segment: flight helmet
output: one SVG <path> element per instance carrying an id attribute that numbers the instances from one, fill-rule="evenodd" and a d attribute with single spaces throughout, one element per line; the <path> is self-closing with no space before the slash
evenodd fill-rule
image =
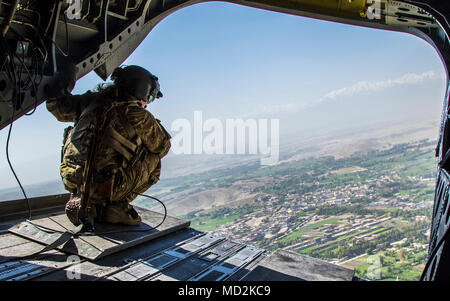
<path id="1" fill-rule="evenodd" d="M 163 97 L 163 95 L 160 90 L 160 86 L 158 81 L 158 77 L 155 76 L 145 69 L 141 67 L 133 65 L 123 67 L 119 67 L 114 70 L 111 76 L 111 79 L 121 92 L 122 91 L 138 100 L 143 100 L 149 103 L 153 102 L 155 99 Z"/>

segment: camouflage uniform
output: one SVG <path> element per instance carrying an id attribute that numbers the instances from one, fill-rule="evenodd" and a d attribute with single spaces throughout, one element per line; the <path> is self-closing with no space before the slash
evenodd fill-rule
<path id="1" fill-rule="evenodd" d="M 86 152 L 87 145 L 80 144 L 80 136 L 87 134 L 83 129 L 89 125 L 82 125 L 84 114 L 98 104 L 102 104 L 108 107 L 101 137 L 100 136 L 94 164 L 94 179 L 95 185 L 91 189 L 90 203 L 97 205 L 106 206 L 107 199 L 101 189 L 103 183 L 111 178 L 111 174 L 115 173 L 115 178 L 110 195 L 110 201 L 115 205 L 120 207 L 125 211 L 130 208 L 129 203 L 135 199 L 138 193 L 143 193 L 159 180 L 161 168 L 161 160 L 168 152 L 170 148 L 170 136 L 157 119 L 149 112 L 141 107 L 138 101 L 119 99 L 116 87 L 112 86 L 101 92 L 94 93 L 90 91 L 83 95 L 65 96 L 48 100 L 46 104 L 49 111 L 61 122 L 75 122 L 75 127 L 65 138 L 62 154 L 62 162 L 60 166 L 60 173 L 66 189 L 75 195 L 79 194 L 79 190 L 82 180 L 82 173 L 87 159 Z M 135 149 L 128 145 L 135 146 Z"/>

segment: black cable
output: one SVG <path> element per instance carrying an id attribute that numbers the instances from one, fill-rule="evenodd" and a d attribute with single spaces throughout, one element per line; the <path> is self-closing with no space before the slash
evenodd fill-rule
<path id="1" fill-rule="evenodd" d="M 4 62 L 1 68 L 0 67 L 0 71 L 4 71 L 3 70 L 5 66 L 8 61 L 8 57 L 6 57 Z"/>
<path id="2" fill-rule="evenodd" d="M 14 121 L 14 116 L 15 110 L 13 106 L 13 113 L 8 133 L 6 145 L 6 155 L 7 161 L 12 172 L 23 194 L 27 204 L 29 216 L 28 218 L 31 219 L 31 208 L 29 200 L 23 187 L 19 179 L 16 174 L 9 157 L 9 145 L 11 134 L 12 128 Z"/>
<path id="3" fill-rule="evenodd" d="M 167 209 L 163 202 L 158 199 L 154 197 L 134 192 L 132 192 L 138 195 L 153 199 L 160 203 L 163 206 L 164 210 L 164 215 L 162 221 L 156 226 L 149 226 L 152 228 L 148 229 L 135 229 L 114 231 L 98 232 L 78 232 L 73 236 L 75 237 L 90 236 L 99 236 L 109 234 L 129 233 L 132 232 L 146 232 L 157 229 L 158 228 L 164 223 L 167 217 Z M 50 232 L 55 233 L 55 232 L 59 233 L 63 233 L 63 231 L 53 229 L 34 224 L 29 220 L 26 221 L 31 224 L 37 228 L 42 228 L 44 232 Z M 62 225 L 58 223 L 59 225 L 65 229 L 70 232 L 69 230 Z"/>
<path id="4" fill-rule="evenodd" d="M 44 67 L 47 61 L 48 57 L 48 52 L 41 34 L 37 28 L 32 27 L 34 30 L 37 36 L 38 37 L 42 47 L 36 47 L 36 49 L 38 49 L 42 56 L 41 72 L 40 70 L 39 75 L 40 76 L 39 81 L 35 81 L 35 86 L 39 86 L 42 81 L 44 73 Z M 39 65 L 35 49 L 32 47 L 31 48 L 33 51 L 35 58 L 36 62 L 36 78 L 38 74 L 38 69 Z M 26 39 L 22 37 L 19 33 L 12 28 L 12 29 L 17 35 L 21 37 L 22 40 L 26 40 Z M 33 42 L 29 41 L 31 46 L 34 46 Z M 41 49 L 42 48 L 45 52 L 45 56 L 44 54 Z"/>
<path id="5" fill-rule="evenodd" d="M 33 110 L 28 113 L 24 113 L 24 115 L 28 116 L 32 115 L 36 111 L 38 104 L 36 81 L 38 68 L 38 64 L 35 51 L 33 48 L 33 42 L 28 39 L 28 49 L 32 49 L 34 56 L 35 68 L 34 77 L 28 68 L 25 63 L 25 50 L 23 42 L 20 40 L 26 40 L 18 32 L 11 28 L 11 31 L 21 38 L 19 41 L 22 49 L 22 59 L 19 55 L 15 55 L 21 64 L 21 68 L 19 72 L 18 88 L 19 94 L 23 90 L 28 90 L 31 84 L 33 90 L 34 102 Z M 22 87 L 21 79 L 23 68 L 28 75 L 28 80 L 26 84 Z M 40 80 L 42 80 L 42 76 L 41 78 Z"/>
<path id="6" fill-rule="evenodd" d="M 6 40 L 5 37 L 4 37 L 0 35 L 0 36 L 2 39 L 0 44 L 5 47 L 1 47 L 4 48 L 3 51 L 7 55 L 6 59 L 9 64 L 5 66 L 8 66 L 7 70 L 9 78 L 13 83 L 14 87 L 17 87 L 17 82 L 15 66 L 12 60 L 13 55 L 12 54 L 9 48 Z M 12 101 L 12 105 L 16 105 L 13 103 Z"/>
<path id="7" fill-rule="evenodd" d="M 38 49 L 39 49 L 42 55 L 43 59 L 43 63 L 44 65 L 47 61 L 48 54 L 47 49 L 47 47 L 46 47 L 41 34 L 38 30 L 42 28 L 36 28 L 33 26 L 32 25 L 31 29 L 33 29 L 39 39 L 39 40 L 41 43 L 42 49 L 46 52 L 45 56 L 39 47 L 35 47 Z M 31 19 L 28 15 L 24 15 L 20 14 L 21 18 L 22 17 L 28 18 L 28 21 L 30 21 L 30 24 L 34 23 L 33 19 Z M 17 35 L 21 37 L 21 39 L 26 40 L 26 39 L 22 37 L 19 33 L 12 28 L 12 29 Z M 33 52 L 35 52 L 34 50 L 33 48 Z"/>
<path id="8" fill-rule="evenodd" d="M 23 60 L 22 60 L 17 56 L 16 56 L 19 60 L 21 62 L 22 66 L 28 74 L 29 78 L 30 83 L 31 82 L 33 90 L 34 96 L 34 107 L 31 113 L 24 113 L 24 115 L 29 116 L 33 114 L 36 110 L 38 103 L 37 95 L 37 91 L 35 83 L 30 71 L 29 70 L 26 65 L 25 62 L 25 55 L 23 52 Z M 23 43 L 20 41 L 22 48 L 23 50 Z M 22 70 L 21 68 L 21 71 L 19 75 L 20 76 L 21 76 Z M 19 80 L 19 85 L 21 84 L 20 81 L 20 77 Z"/>
<path id="9" fill-rule="evenodd" d="M 39 87 L 43 79 L 44 75 L 45 68 L 44 67 L 47 62 L 48 58 L 48 53 L 47 48 L 44 41 L 43 36 L 51 41 L 61 53 L 65 56 L 69 54 L 64 53 L 55 42 L 44 33 L 42 35 L 39 30 L 42 28 L 36 28 L 32 25 L 31 29 L 33 29 L 35 33 L 41 44 L 41 47 L 33 47 L 34 43 L 30 40 L 25 38 L 13 28 L 10 29 L 22 40 L 27 40 L 30 44 L 29 49 L 31 48 L 33 52 L 36 66 L 34 75 L 32 82 L 34 82 L 35 101 L 37 104 L 37 99 L 36 87 Z M 42 57 L 42 62 L 41 66 L 38 61 L 35 48 L 38 49 Z M 69 35 L 68 32 L 67 19 L 66 21 L 66 42 L 69 46 Z M 27 15 L 19 15 L 28 19 L 32 24 L 33 20 Z M 35 80 L 39 75 L 39 81 Z M 67 51 L 70 49 L 67 45 Z M 40 65 L 40 73 L 38 70 Z M 44 50 L 45 54 L 41 51 Z M 30 116 L 31 114 L 25 114 Z"/>
<path id="10" fill-rule="evenodd" d="M 162 225 L 164 222 L 167 216 L 167 209 L 164 203 L 160 200 L 155 197 L 149 196 L 147 195 L 134 192 L 136 194 L 145 197 L 155 200 L 161 204 L 163 206 L 164 210 L 164 215 L 163 219 L 161 223 L 154 227 L 155 229 Z"/>
<path id="11" fill-rule="evenodd" d="M 164 209 L 164 215 L 162 221 L 156 226 L 149 226 L 152 228 L 148 229 L 125 230 L 115 231 L 101 232 L 95 233 L 97 232 L 86 232 L 78 233 L 77 236 L 96 236 L 108 234 L 124 233 L 127 232 L 127 233 L 132 232 L 146 232 L 159 228 L 165 221 L 167 217 L 167 209 L 163 202 L 158 199 L 154 197 L 134 192 L 132 192 L 138 195 L 153 199 L 160 203 L 163 207 Z"/>
<path id="12" fill-rule="evenodd" d="M 146 195 L 133 192 L 134 193 L 138 195 L 153 199 L 157 201 L 163 206 L 164 210 L 164 216 L 162 220 L 157 226 L 151 227 L 151 229 L 135 230 L 123 230 L 117 231 L 97 232 L 99 233 L 93 232 L 83 232 L 77 233 L 74 235 L 75 237 L 86 236 L 98 236 L 108 234 L 112 234 L 130 232 L 147 232 L 151 230 L 157 229 L 159 227 L 163 224 L 167 217 L 167 209 L 163 202 L 156 198 L 151 196 Z M 64 231 L 57 230 L 39 225 L 35 224 L 30 220 L 25 220 L 29 223 L 35 227 L 39 230 L 49 233 L 63 233 Z M 59 225 L 65 229 L 65 230 L 70 232 L 71 231 L 59 223 L 57 224 Z M 56 224 L 57 222 L 53 220 Z"/>
<path id="13" fill-rule="evenodd" d="M 57 42 L 53 41 L 54 40 L 46 35 L 43 36 L 48 39 L 51 43 L 55 45 L 56 49 L 65 57 L 66 57 L 70 56 L 62 50 L 56 43 Z"/>
<path id="14" fill-rule="evenodd" d="M 23 187 L 11 163 L 9 156 L 9 144 L 15 115 L 16 103 L 18 103 L 18 97 L 20 89 L 17 88 L 20 87 L 20 83 L 18 83 L 16 78 L 17 74 L 14 63 L 13 63 L 12 59 L 9 59 L 10 66 L 9 66 L 12 70 L 12 75 L 10 70 L 8 68 L 8 71 L 10 78 L 14 83 L 15 88 L 14 95 L 12 99 L 17 102 L 12 101 L 12 112 L 11 121 L 7 137 L 6 148 L 6 156 L 8 164 L 16 180 L 19 185 L 27 204 L 29 216 L 29 219 L 31 219 L 31 208 L 29 200 Z M 5 47 L 5 53 L 8 53 L 9 58 L 12 58 L 13 56 L 4 37 L 1 40 Z"/>

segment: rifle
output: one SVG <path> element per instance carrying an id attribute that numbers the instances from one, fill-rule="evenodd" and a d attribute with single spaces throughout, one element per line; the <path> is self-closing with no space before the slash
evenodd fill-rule
<path id="1" fill-rule="evenodd" d="M 83 231 L 94 231 L 94 213 L 91 204 L 91 189 L 94 184 L 94 169 L 95 159 L 98 148 L 99 140 L 106 118 L 106 111 L 104 106 L 100 106 L 98 110 L 103 108 L 103 111 L 96 114 L 97 118 L 90 124 L 90 130 L 93 134 L 92 140 L 89 147 L 87 159 L 83 170 L 82 177 L 80 204 L 80 208 L 78 214 L 78 218 L 81 224 L 83 224 Z"/>

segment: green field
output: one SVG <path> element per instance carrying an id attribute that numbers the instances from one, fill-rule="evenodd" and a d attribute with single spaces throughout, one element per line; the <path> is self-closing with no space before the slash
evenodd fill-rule
<path id="1" fill-rule="evenodd" d="M 201 219 L 199 218 L 191 220 L 191 227 L 198 230 L 203 231 L 209 231 L 213 230 L 221 225 L 233 222 L 241 216 L 238 215 L 233 215 L 235 216 L 230 216 L 222 218 L 206 219 Z"/>
<path id="2" fill-rule="evenodd" d="M 302 234 L 308 232 L 309 232 L 320 227 L 324 225 L 329 225 L 336 224 L 340 223 L 340 219 L 337 217 L 333 217 L 307 226 L 301 227 L 301 228 L 297 230 L 292 232 L 284 237 L 278 240 L 279 243 L 283 244 L 290 243 L 295 241 L 297 242 L 302 238 Z"/>
<path id="3" fill-rule="evenodd" d="M 263 177 L 272 179 L 266 185 L 252 187 L 250 192 L 261 195 L 254 203 L 233 208 L 222 207 L 207 211 L 199 210 L 182 217 L 190 220 L 193 228 L 203 231 L 212 231 L 220 226 L 226 231 L 227 227 L 234 226 L 229 232 L 231 238 L 246 238 L 251 234 L 255 237 L 251 244 L 273 251 L 300 244 L 306 247 L 290 248 L 293 251 L 330 261 L 340 260 L 344 261 L 374 255 L 379 256 L 381 261 L 380 280 L 418 280 L 426 258 L 424 249 L 428 242 L 428 237 L 424 234 L 430 226 L 436 164 L 433 151 L 434 141 L 422 141 L 415 143 L 397 145 L 387 150 L 370 152 L 339 159 L 324 157 L 288 162 L 262 169 L 258 164 L 252 164 L 204 173 L 196 177 L 185 177 L 169 180 L 163 188 L 169 191 L 181 191 L 195 185 L 204 190 L 227 187 L 240 180 L 252 181 Z M 289 207 L 293 214 L 284 221 L 288 228 L 287 232 L 280 231 L 281 225 L 272 229 L 271 217 L 285 212 Z M 253 218 L 256 212 L 268 214 L 265 220 L 257 229 L 249 230 L 243 221 Z M 387 220 L 375 226 L 352 230 L 353 223 L 357 220 L 376 220 Z M 364 279 L 371 265 L 364 262 L 355 268 L 356 275 Z M 333 194 L 339 204 L 321 203 Z M 314 216 L 324 219 L 311 224 L 303 225 Z M 406 242 L 397 248 L 391 244 L 406 238 Z M 330 235 L 339 225 L 342 236 Z M 295 209 L 304 205 L 308 204 L 307 209 Z M 424 207 L 423 202 L 430 204 Z M 415 220 L 420 216 L 422 220 Z"/>
<path id="4" fill-rule="evenodd" d="M 365 255 L 366 262 L 356 267 L 355 272 L 355 276 L 366 279 L 371 280 L 396 281 L 398 280 L 409 281 L 415 281 L 419 280 L 424 267 L 423 262 L 427 252 L 423 251 L 415 254 L 412 252 L 400 252 L 382 252 L 375 255 L 375 257 L 372 256 L 372 260 L 366 260 L 370 257 Z M 374 257 L 376 260 L 376 265 L 374 265 L 375 262 Z"/>

